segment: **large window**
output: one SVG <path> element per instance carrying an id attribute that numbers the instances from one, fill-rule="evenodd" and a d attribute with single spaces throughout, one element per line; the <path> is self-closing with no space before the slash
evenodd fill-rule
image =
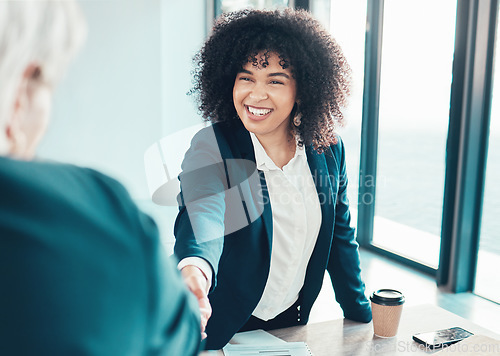
<path id="1" fill-rule="evenodd" d="M 380 91 L 379 124 L 375 212 L 373 244 L 434 268 L 438 267 L 444 182 L 446 142 L 449 116 L 450 89 L 453 59 L 456 7 L 456 0 L 387 0 L 384 7 Z"/>

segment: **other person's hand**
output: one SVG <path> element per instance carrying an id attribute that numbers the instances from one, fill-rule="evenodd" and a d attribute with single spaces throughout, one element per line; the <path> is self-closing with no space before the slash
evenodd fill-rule
<path id="1" fill-rule="evenodd" d="M 189 289 L 196 297 L 198 301 L 200 309 L 201 317 L 201 330 L 202 340 L 208 336 L 205 332 L 206 325 L 211 315 L 212 311 L 210 303 L 207 295 L 208 291 L 208 282 L 206 277 L 200 269 L 195 266 L 189 265 L 182 268 L 181 273 L 184 280 Z"/>

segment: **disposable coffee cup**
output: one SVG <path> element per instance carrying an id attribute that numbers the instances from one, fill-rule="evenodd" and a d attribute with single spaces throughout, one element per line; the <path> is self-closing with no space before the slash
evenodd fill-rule
<path id="1" fill-rule="evenodd" d="M 398 329 L 402 311 L 405 299 L 402 293 L 396 290 L 390 289 L 381 289 L 372 293 L 370 297 L 372 310 L 374 333 L 378 337 L 388 338 L 396 336 Z"/>

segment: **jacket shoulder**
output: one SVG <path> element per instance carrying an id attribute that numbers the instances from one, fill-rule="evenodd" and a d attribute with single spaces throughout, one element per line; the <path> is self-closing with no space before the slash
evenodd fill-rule
<path id="1" fill-rule="evenodd" d="M 343 141 L 340 135 L 337 135 L 336 138 L 336 143 L 330 145 L 329 149 L 336 158 L 340 158 L 343 157 L 345 150 Z"/>
<path id="2" fill-rule="evenodd" d="M 207 153 L 215 154 L 219 158 L 227 159 L 246 157 L 249 152 L 251 158 L 253 151 L 253 147 L 249 133 L 245 128 L 241 122 L 234 122 L 230 124 L 223 122 L 219 123 L 215 123 L 198 131 L 194 136 L 191 142 L 191 151 L 195 150 L 199 152 L 201 151 Z"/>

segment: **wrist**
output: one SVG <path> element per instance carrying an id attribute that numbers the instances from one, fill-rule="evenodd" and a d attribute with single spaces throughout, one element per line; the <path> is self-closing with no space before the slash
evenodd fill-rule
<path id="1" fill-rule="evenodd" d="M 203 285 L 203 289 L 207 295 L 209 287 L 208 282 L 209 284 L 208 279 L 202 269 L 194 265 L 187 265 L 181 269 L 181 274 L 185 279 L 192 278 L 194 278 L 193 277 L 199 281 L 198 283 L 202 283 Z"/>

